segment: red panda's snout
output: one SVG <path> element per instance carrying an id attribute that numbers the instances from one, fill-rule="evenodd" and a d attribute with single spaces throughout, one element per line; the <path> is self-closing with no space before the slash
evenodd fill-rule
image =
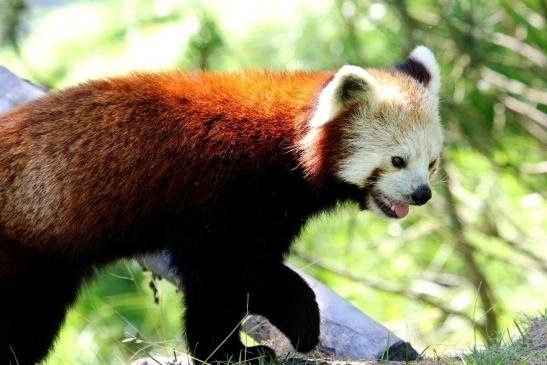
<path id="1" fill-rule="evenodd" d="M 393 162 L 387 162 L 382 174 L 375 179 L 374 187 L 370 191 L 370 201 L 368 205 L 371 211 L 383 217 L 396 218 L 402 218 L 408 215 L 409 211 L 409 206 L 418 206 L 423 205 L 429 201 L 432 197 L 432 191 L 430 185 L 430 179 L 433 174 L 430 154 L 436 155 L 436 151 L 420 151 L 421 158 L 416 157 L 408 158 L 404 164 L 393 166 Z"/>

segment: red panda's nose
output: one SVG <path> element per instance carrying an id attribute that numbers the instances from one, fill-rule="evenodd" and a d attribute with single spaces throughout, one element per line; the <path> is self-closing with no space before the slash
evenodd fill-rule
<path id="1" fill-rule="evenodd" d="M 419 185 L 415 191 L 411 196 L 413 203 L 417 205 L 422 205 L 426 203 L 430 199 L 432 195 L 431 190 L 429 186 L 425 184 L 421 184 L 423 185 Z"/>

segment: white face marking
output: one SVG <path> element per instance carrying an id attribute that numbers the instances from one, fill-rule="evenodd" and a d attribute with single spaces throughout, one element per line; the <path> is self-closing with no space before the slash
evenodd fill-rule
<path id="1" fill-rule="evenodd" d="M 410 130 L 400 141 L 397 145 L 386 150 L 386 154 L 381 162 L 384 171 L 376 186 L 379 191 L 396 200 L 407 204 L 412 202 L 409 198 L 416 189 L 421 185 L 430 185 L 430 181 L 429 164 L 433 161 L 438 159 L 442 144 L 442 134 L 438 125 L 434 123 L 427 123 L 427 124 Z M 392 156 L 400 156 L 405 160 L 406 166 L 403 168 L 394 167 L 391 160 Z"/>

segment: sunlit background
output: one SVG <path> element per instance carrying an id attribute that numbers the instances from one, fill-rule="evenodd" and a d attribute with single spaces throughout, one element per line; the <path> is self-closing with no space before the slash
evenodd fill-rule
<path id="1" fill-rule="evenodd" d="M 414 209 L 404 221 L 386 222 L 348 205 L 315 220 L 305 230 L 289 260 L 310 273 L 429 356 L 458 353 L 497 334 L 515 331 L 514 318 L 544 312 L 547 305 L 547 58 L 546 1 L 518 0 L 422 0 L 351 1 L 287 0 L 265 1 L 237 0 L 186 1 L 164 0 L 104 0 L 86 1 L 40 0 L 0 0 L 0 63 L 23 77 L 54 90 L 89 79 L 136 70 L 197 69 L 224 71 L 247 69 L 335 69 L 346 63 L 388 68 L 399 62 L 416 44 L 425 44 L 435 52 L 442 70 L 442 117 L 446 132 L 443 171 L 435 184 L 435 196 L 427 207 Z M 158 303 L 149 287 L 151 276 L 133 262 L 123 262 L 98 272 L 97 278 L 83 289 L 77 305 L 70 311 L 57 345 L 46 364 L 128 364 L 135 358 L 149 354 L 169 355 L 183 347 L 179 294 L 166 281 L 155 281 Z"/>

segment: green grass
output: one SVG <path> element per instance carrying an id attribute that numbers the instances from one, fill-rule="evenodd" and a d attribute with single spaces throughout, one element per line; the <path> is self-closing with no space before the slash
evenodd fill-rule
<path id="1" fill-rule="evenodd" d="M 518 336 L 513 336 L 508 331 L 507 336 L 500 336 L 494 344 L 488 347 L 476 346 L 470 347 L 470 353 L 460 356 L 461 362 L 465 364 L 484 365 L 527 364 L 547 364 L 547 308 L 539 317 L 522 321 L 515 320 L 515 326 L 518 332 Z M 534 344 L 540 345 L 537 348 Z"/>

